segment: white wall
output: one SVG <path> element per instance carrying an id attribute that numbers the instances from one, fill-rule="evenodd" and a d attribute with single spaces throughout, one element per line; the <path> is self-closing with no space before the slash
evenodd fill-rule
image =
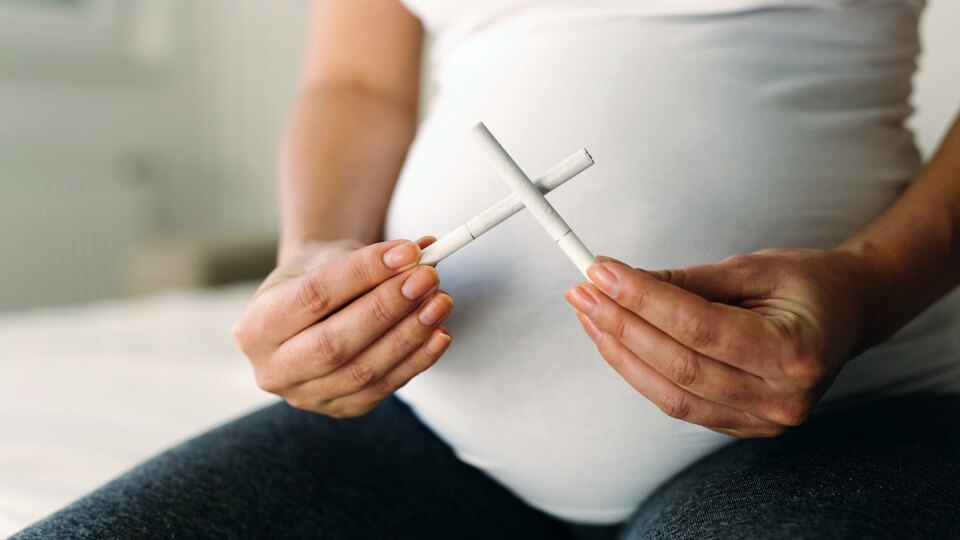
<path id="1" fill-rule="evenodd" d="M 114 38 L 101 42 L 83 36 L 89 29 L 112 33 L 115 28 L 75 22 L 58 35 L 41 26 L 0 26 L 0 204 L 1 209 L 17 208 L 0 217 L 0 309 L 82 300 L 121 293 L 123 266 L 131 250 L 161 236 L 189 235 L 213 229 L 236 231 L 274 229 L 273 176 L 275 149 L 297 79 L 307 8 L 305 0 L 93 0 L 112 9 L 134 39 Z M 116 213 L 112 227 L 125 231 L 124 235 L 106 235 L 93 201 L 75 194 L 111 194 L 111 190 L 123 195 L 107 200 L 105 207 Z M 65 200 L 47 205 L 27 192 L 38 185 L 46 186 L 33 192 L 64 193 Z M 77 287 L 84 274 L 99 274 L 95 285 Z M 60 42 L 66 46 L 36 48 L 31 43 Z"/>
<path id="2" fill-rule="evenodd" d="M 129 163 L 132 157 L 151 164 L 159 190 L 172 199 L 165 200 L 158 216 L 164 228 L 192 227 L 198 224 L 271 226 L 274 212 L 264 207 L 262 199 L 272 193 L 273 156 L 285 114 L 296 83 L 308 3 L 302 0 L 271 1 L 245 0 L 139 0 L 139 5 L 166 5 L 166 9 L 149 9 L 145 15 L 167 18 L 173 51 L 155 67 L 131 70 L 110 59 L 84 64 L 82 69 L 71 69 L 72 57 L 37 60 L 28 52 L 7 51 L 0 59 L 0 167 L 39 161 Z"/>
<path id="3" fill-rule="evenodd" d="M 306 27 L 308 2 L 301 0 L 268 1 L 254 0 L 205 0 L 195 4 L 199 44 L 194 66 L 201 91 L 200 111 L 204 173 L 217 184 L 217 197 L 213 209 L 218 226 L 230 228 L 274 228 L 276 212 L 274 202 L 274 157 L 298 78 Z"/>
<path id="4" fill-rule="evenodd" d="M 946 129 L 960 110 L 960 0 L 928 0 L 928 6 L 922 22 L 922 38 L 925 51 L 920 60 L 920 70 L 915 81 L 914 101 L 917 111 L 912 123 L 916 133 L 918 143 L 927 156 L 936 147 Z"/>

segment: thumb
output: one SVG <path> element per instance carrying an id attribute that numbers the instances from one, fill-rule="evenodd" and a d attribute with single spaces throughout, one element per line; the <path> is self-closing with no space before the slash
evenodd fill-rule
<path id="1" fill-rule="evenodd" d="M 696 266 L 678 269 L 654 270 L 648 270 L 640 268 L 635 268 L 620 260 L 600 254 L 597 258 L 600 263 L 609 262 L 629 267 L 643 272 L 657 279 L 671 284 L 710 300 L 722 301 L 731 296 L 731 292 L 727 290 L 731 287 L 724 279 L 724 272 L 716 270 L 715 265 Z"/>
<path id="2" fill-rule="evenodd" d="M 692 266 L 678 269 L 652 270 L 642 270 L 647 274 L 711 301 L 732 304 L 736 304 L 744 300 L 765 297 L 775 286 L 771 281 L 771 276 L 763 273 L 759 264 L 748 264 L 756 261 L 749 256 L 728 259 L 714 264 Z M 628 266 L 625 262 L 605 256 L 598 256 L 600 262 L 611 262 Z"/>
<path id="3" fill-rule="evenodd" d="M 765 286 L 762 277 L 748 267 L 717 263 L 718 264 L 701 265 L 675 269 L 660 270 L 649 272 L 656 278 L 674 285 L 711 301 L 732 304 L 736 304 L 744 300 L 758 297 L 769 291 L 769 287 Z"/>
<path id="4" fill-rule="evenodd" d="M 424 249 L 437 241 L 437 238 L 433 236 L 424 236 L 414 241 L 420 249 Z"/>

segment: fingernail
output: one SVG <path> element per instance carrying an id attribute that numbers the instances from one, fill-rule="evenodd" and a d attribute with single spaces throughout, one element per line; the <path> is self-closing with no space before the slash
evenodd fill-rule
<path id="1" fill-rule="evenodd" d="M 424 347 L 424 352 L 431 356 L 438 356 L 448 347 L 452 340 L 450 335 L 440 331 L 435 331 Z"/>
<path id="2" fill-rule="evenodd" d="M 602 332 L 589 317 L 581 314 L 578 318 L 583 326 L 585 330 L 588 334 L 594 341 L 598 341 L 602 336 Z"/>
<path id="3" fill-rule="evenodd" d="M 628 266 L 627 264 L 622 261 L 619 260 L 608 256 L 602 255 L 598 255 L 597 260 L 601 262 L 610 262 L 626 266 Z"/>
<path id="4" fill-rule="evenodd" d="M 398 269 L 407 266 L 416 262 L 420 255 L 420 248 L 411 242 L 404 242 L 388 250 L 383 256 L 383 261 L 386 266 L 392 269 Z"/>
<path id="5" fill-rule="evenodd" d="M 619 287 L 618 279 L 614 273 L 600 264 L 595 264 L 588 268 L 587 274 L 590 278 L 603 292 L 612 297 L 617 295 Z"/>
<path id="6" fill-rule="evenodd" d="M 436 237 L 427 235 L 429 236 L 424 236 L 419 238 L 415 243 L 419 246 L 425 243 L 429 244 L 434 242 L 438 239 Z"/>
<path id="7" fill-rule="evenodd" d="M 443 294 L 439 294 L 433 298 L 423 307 L 418 315 L 418 319 L 420 323 L 426 326 L 432 326 L 437 324 L 442 320 L 450 313 L 451 303 L 452 299 L 448 296 Z"/>
<path id="8" fill-rule="evenodd" d="M 401 290 L 401 294 L 409 300 L 415 300 L 421 297 L 434 287 L 438 281 L 437 271 L 430 267 L 425 266 L 418 269 L 408 276 L 402 285 Z"/>
<path id="9" fill-rule="evenodd" d="M 592 316 L 596 313 L 598 304 L 596 300 L 591 293 L 581 286 L 577 286 L 569 290 L 566 296 L 569 302 L 576 308 L 588 316 Z"/>

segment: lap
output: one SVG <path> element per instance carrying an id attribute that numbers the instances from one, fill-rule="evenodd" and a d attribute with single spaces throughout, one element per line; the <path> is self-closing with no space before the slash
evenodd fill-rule
<path id="1" fill-rule="evenodd" d="M 479 471 L 461 462 L 446 445 L 425 428 L 401 401 L 391 397 L 366 417 L 338 420 L 294 409 L 283 403 L 270 406 L 167 451 L 15 537 L 19 540 L 39 538 L 350 538 L 557 538 L 561 523 L 529 507 Z"/>
<path id="2" fill-rule="evenodd" d="M 63 538 L 461 538 L 588 539 L 687 538 L 816 538 L 945 536 L 960 528 L 960 397 L 929 397 L 893 400 L 824 415 L 778 438 L 738 441 L 682 471 L 649 498 L 623 527 L 580 527 L 567 525 L 530 507 L 481 472 L 463 463 L 396 398 L 389 399 L 367 416 L 341 421 L 276 404 L 230 423 L 165 452 L 17 536 L 16 540 Z"/>
<path id="3" fill-rule="evenodd" d="M 960 396 L 929 396 L 896 399 L 827 414 L 778 438 L 739 441 L 699 461 L 673 478 L 642 504 L 620 535 L 622 539 L 797 538 L 878 538 L 949 537 L 960 528 Z"/>

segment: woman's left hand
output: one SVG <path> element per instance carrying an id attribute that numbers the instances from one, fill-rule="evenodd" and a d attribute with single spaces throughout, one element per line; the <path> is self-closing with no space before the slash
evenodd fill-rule
<path id="1" fill-rule="evenodd" d="M 578 311 L 577 316 L 605 359 L 623 378 L 670 416 L 738 437 L 776 436 L 805 421 L 848 358 L 863 347 L 861 292 L 866 278 L 852 257 L 839 251 L 775 249 L 728 258 L 719 263 L 676 270 L 645 272 L 607 258 L 587 271 L 592 283 L 577 284 L 565 296 Z"/>

